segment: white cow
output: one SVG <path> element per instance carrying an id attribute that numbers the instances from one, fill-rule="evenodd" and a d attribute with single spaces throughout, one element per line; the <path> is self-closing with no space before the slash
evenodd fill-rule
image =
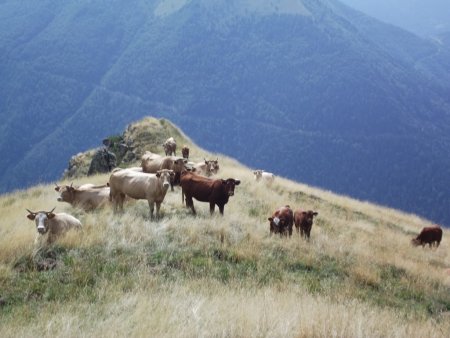
<path id="1" fill-rule="evenodd" d="M 154 206 L 156 202 L 156 217 L 159 217 L 160 206 L 164 199 L 170 184 L 171 179 L 174 175 L 174 171 L 166 169 L 160 170 L 155 174 L 145 173 L 127 169 L 115 169 L 111 175 L 109 180 L 110 190 L 110 199 L 114 202 L 114 211 L 123 210 L 123 203 L 126 196 L 135 199 L 146 199 L 148 202 L 150 210 L 150 217 L 153 218 Z"/>
<path id="2" fill-rule="evenodd" d="M 176 156 L 176 142 L 173 137 L 170 137 L 164 142 L 162 146 L 163 146 L 166 156 L 172 155 Z"/>
<path id="3" fill-rule="evenodd" d="M 275 175 L 274 174 L 269 172 L 265 172 L 264 170 L 254 170 L 253 173 L 256 181 L 258 182 L 262 181 L 264 182 L 269 186 L 271 186 L 275 179 Z"/>
<path id="4" fill-rule="evenodd" d="M 57 238 L 65 233 L 69 230 L 73 228 L 77 229 L 81 229 L 82 225 L 80 221 L 71 215 L 64 213 L 53 213 L 54 209 L 48 212 L 46 211 L 33 212 L 27 209 L 28 213 L 27 218 L 35 221 L 38 234 L 36 235 L 35 244 L 39 241 L 40 236 L 47 235 L 47 244 L 53 243 Z"/>

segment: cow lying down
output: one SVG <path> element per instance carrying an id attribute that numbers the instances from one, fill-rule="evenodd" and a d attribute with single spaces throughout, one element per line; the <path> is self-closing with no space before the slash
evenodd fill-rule
<path id="1" fill-rule="evenodd" d="M 166 195 L 171 180 L 175 174 L 172 170 L 165 169 L 157 171 L 155 174 L 146 173 L 128 169 L 121 169 L 119 168 L 114 170 L 110 177 L 109 183 L 110 187 L 110 198 L 114 206 L 114 211 L 123 211 L 123 203 L 126 196 L 135 199 L 146 199 L 148 202 L 150 210 L 150 217 L 153 218 L 154 208 L 156 203 L 156 217 L 159 217 L 159 213 L 160 207 Z"/>
<path id="2" fill-rule="evenodd" d="M 27 218 L 35 221 L 37 232 L 38 232 L 35 241 L 36 244 L 39 241 L 40 237 L 47 235 L 47 244 L 51 244 L 59 237 L 65 233 L 69 230 L 73 228 L 77 229 L 81 229 L 82 225 L 80 221 L 71 215 L 64 213 L 53 213 L 54 209 L 50 211 L 42 211 L 34 212 L 27 209 L 28 213 Z"/>
<path id="3" fill-rule="evenodd" d="M 71 183 L 71 185 L 60 186 L 56 185 L 55 190 L 61 194 L 57 199 L 58 202 L 66 202 L 70 204 L 74 207 L 79 207 L 86 211 L 94 210 L 99 207 L 103 206 L 108 203 L 109 197 L 110 189 L 108 185 L 95 186 L 92 184 L 85 184 L 79 187 L 73 187 Z"/>

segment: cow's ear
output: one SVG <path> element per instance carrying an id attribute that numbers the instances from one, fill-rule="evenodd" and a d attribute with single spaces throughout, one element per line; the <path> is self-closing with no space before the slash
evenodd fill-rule
<path id="1" fill-rule="evenodd" d="M 222 184 L 226 185 L 227 184 L 227 180 L 221 179 L 222 183 Z"/>
<path id="2" fill-rule="evenodd" d="M 54 190 L 55 188 L 55 191 L 59 192 L 60 191 L 60 187 L 59 186 L 55 186 Z"/>
<path id="3" fill-rule="evenodd" d="M 36 215 L 34 214 L 28 214 L 27 217 L 28 219 L 33 220 L 34 220 Z"/>
<path id="4" fill-rule="evenodd" d="M 235 180 L 235 185 L 238 185 L 242 182 L 240 180 Z"/>
<path id="5" fill-rule="evenodd" d="M 318 212 L 313 212 L 313 216 L 317 216 L 318 214 Z"/>
<path id="6" fill-rule="evenodd" d="M 48 212 L 50 213 L 47 213 L 47 218 L 50 219 L 54 218 L 55 216 L 56 215 L 52 212 Z"/>
<path id="7" fill-rule="evenodd" d="M 270 217 L 267 219 L 271 222 L 274 220 L 272 219 L 274 218 Z"/>
<path id="8" fill-rule="evenodd" d="M 160 178 L 159 177 L 161 176 L 160 172 L 157 172 L 156 175 L 156 177 Z"/>

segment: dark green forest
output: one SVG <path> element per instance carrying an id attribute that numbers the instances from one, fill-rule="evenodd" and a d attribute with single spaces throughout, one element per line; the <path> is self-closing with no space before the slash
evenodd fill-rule
<path id="1" fill-rule="evenodd" d="M 273 1 L 273 8 L 261 10 L 255 2 L 191 0 L 73 1 L 24 1 L 2 0 L 0 6 L 0 193 L 60 178 L 71 156 L 86 149 L 101 146 L 102 138 L 120 133 L 126 124 L 148 115 L 167 118 L 176 124 L 201 147 L 232 156 L 251 167 L 260 168 L 309 184 L 418 214 L 437 222 L 450 226 L 450 192 L 446 187 L 450 177 L 450 51 L 447 47 L 378 21 L 331 0 L 299 0 L 305 9 L 304 13 L 286 11 L 281 0 Z"/>

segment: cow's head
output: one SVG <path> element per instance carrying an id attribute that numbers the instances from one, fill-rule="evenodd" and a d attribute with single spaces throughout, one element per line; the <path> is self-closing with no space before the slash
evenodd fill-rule
<path id="1" fill-rule="evenodd" d="M 71 203 L 74 201 L 75 191 L 76 190 L 73 186 L 73 184 L 69 185 L 71 186 L 56 186 L 54 190 L 60 193 L 60 195 L 57 199 L 58 202 L 64 202 Z"/>
<path id="2" fill-rule="evenodd" d="M 39 234 L 44 234 L 48 231 L 49 221 L 51 219 L 55 217 L 55 214 L 52 212 L 56 209 L 54 207 L 51 211 L 47 212 L 45 211 L 33 212 L 27 209 L 28 213 L 27 218 L 35 221 L 37 230 Z"/>
<path id="3" fill-rule="evenodd" d="M 225 180 L 223 179 L 221 180 L 222 184 L 223 185 L 228 196 L 233 196 L 235 187 L 236 186 L 240 184 L 240 180 L 232 179 L 234 178 L 230 178 Z"/>
<path id="4" fill-rule="evenodd" d="M 170 185 L 171 180 L 173 180 L 175 176 L 175 172 L 172 170 L 167 169 L 163 169 L 158 171 L 157 170 L 156 177 L 163 181 L 162 182 L 163 188 L 165 188 L 167 189 Z"/>
<path id="5" fill-rule="evenodd" d="M 260 180 L 262 176 L 262 172 L 264 171 L 260 170 L 254 170 L 253 173 L 255 177 L 255 180 L 258 181 Z"/>
<path id="6" fill-rule="evenodd" d="M 184 169 L 186 164 L 187 164 L 187 160 L 183 158 L 177 158 L 173 160 L 173 171 L 177 173 L 181 173 Z"/>
<path id="7" fill-rule="evenodd" d="M 411 240 L 411 244 L 414 246 L 417 246 L 422 245 L 422 241 L 418 238 L 414 238 Z"/>
<path id="8" fill-rule="evenodd" d="M 208 160 L 204 159 L 206 167 L 206 175 L 209 176 L 214 175 L 218 173 L 219 169 L 218 159 L 214 160 Z"/>
<path id="9" fill-rule="evenodd" d="M 310 226 L 312 226 L 313 222 L 313 218 L 318 215 L 318 213 L 311 210 L 307 211 L 302 211 L 303 218 L 304 222 Z"/>

